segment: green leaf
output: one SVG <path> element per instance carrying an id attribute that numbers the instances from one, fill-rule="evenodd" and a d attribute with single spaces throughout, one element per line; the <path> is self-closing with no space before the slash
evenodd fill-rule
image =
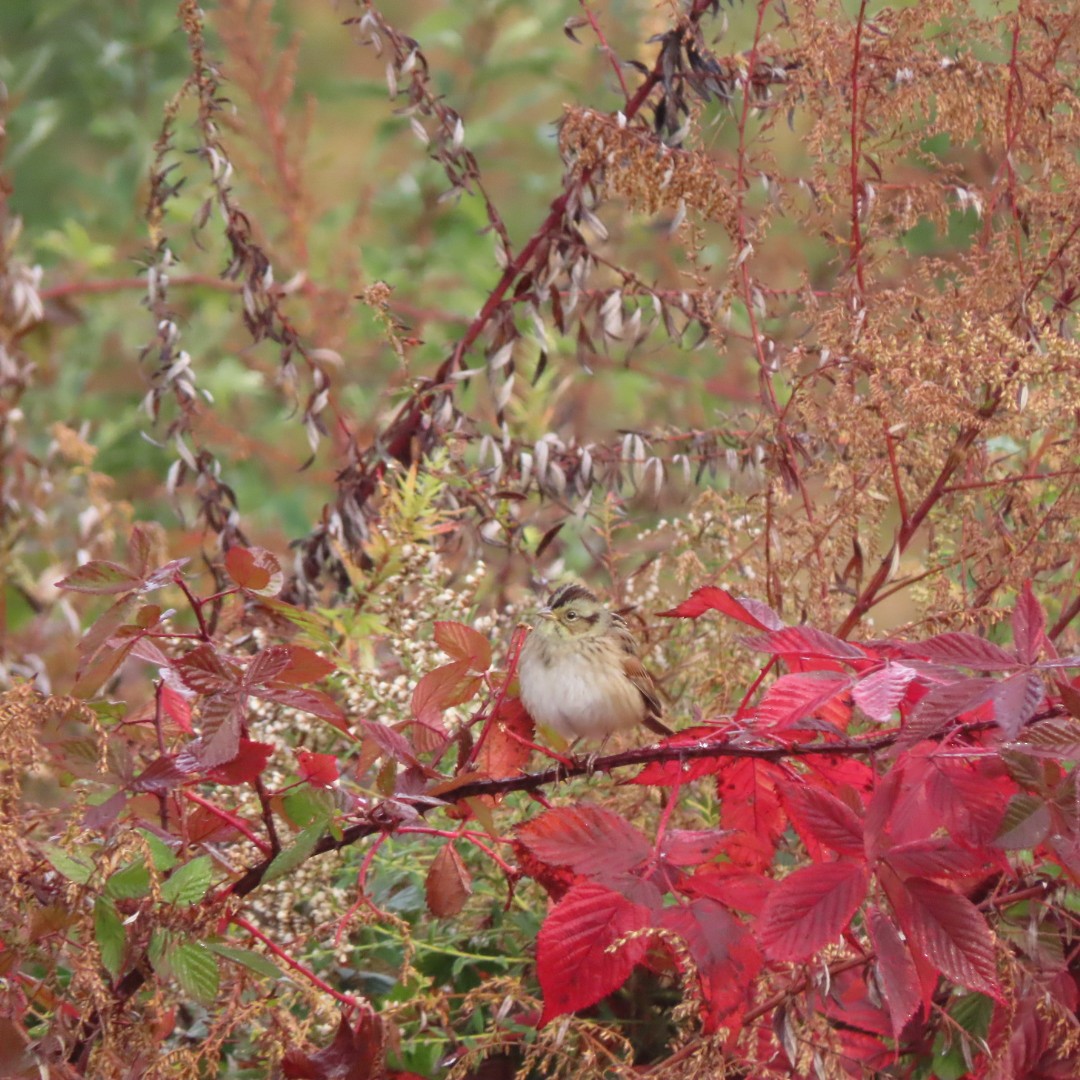
<path id="1" fill-rule="evenodd" d="M 171 870 L 177 863 L 176 857 L 168 845 L 152 832 L 146 829 L 138 829 L 139 832 L 146 841 L 154 867 L 158 872 L 165 872 Z"/>
<path id="2" fill-rule="evenodd" d="M 105 895 L 112 899 L 138 899 L 148 894 L 150 887 L 150 876 L 144 860 L 140 859 L 127 864 L 109 876 L 105 886 Z"/>
<path id="3" fill-rule="evenodd" d="M 163 883 L 161 891 L 162 900 L 168 903 L 187 906 L 199 902 L 205 895 L 210 886 L 212 877 L 212 865 L 209 856 L 202 855 L 181 866 Z"/>
<path id="4" fill-rule="evenodd" d="M 323 823 L 318 822 L 303 830 L 292 844 L 282 850 L 271 862 L 263 878 L 264 885 L 286 874 L 301 864 L 310 856 L 323 832 Z"/>
<path id="5" fill-rule="evenodd" d="M 303 828 L 314 824 L 327 825 L 334 812 L 334 797 L 331 792 L 306 786 L 296 789 L 283 799 L 284 812 L 290 821 L 297 826 Z"/>
<path id="6" fill-rule="evenodd" d="M 57 872 L 67 879 L 81 885 L 86 885 L 94 873 L 95 867 L 92 861 L 84 855 L 70 852 L 58 845 L 46 842 L 41 842 L 39 847 L 45 857 Z"/>
<path id="7" fill-rule="evenodd" d="M 273 961 L 262 954 L 252 950 L 230 946 L 219 943 L 209 943 L 207 947 L 219 955 L 245 967 L 262 976 L 273 979 L 284 977 L 282 972 Z"/>
<path id="8" fill-rule="evenodd" d="M 172 950 L 169 958 L 173 973 L 183 990 L 198 1002 L 206 1006 L 212 1005 L 217 995 L 220 979 L 218 964 L 212 952 L 202 942 L 182 942 Z"/>
<path id="9" fill-rule="evenodd" d="M 171 959 L 174 944 L 171 932 L 158 928 L 152 932 L 147 952 L 152 966 L 157 974 L 162 977 L 168 977 L 172 974 Z"/>
<path id="10" fill-rule="evenodd" d="M 126 941 L 125 933 L 122 920 L 113 901 L 105 896 L 98 896 L 95 902 L 94 913 L 94 931 L 102 962 L 109 974 L 115 978 L 121 970 Z"/>

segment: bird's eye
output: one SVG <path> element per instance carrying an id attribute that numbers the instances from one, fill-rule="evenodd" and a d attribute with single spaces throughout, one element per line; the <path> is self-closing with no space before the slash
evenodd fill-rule
<path id="1" fill-rule="evenodd" d="M 570 622 L 576 620 L 578 616 L 576 611 L 571 609 L 567 611 L 564 617 L 566 621 Z"/>

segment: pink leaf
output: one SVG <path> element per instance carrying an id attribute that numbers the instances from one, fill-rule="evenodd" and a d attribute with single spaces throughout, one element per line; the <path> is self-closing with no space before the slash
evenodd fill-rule
<path id="1" fill-rule="evenodd" d="M 594 882 L 575 884 L 548 915 L 537 936 L 537 973 L 544 1000 L 544 1010 L 537 1027 L 542 1027 L 555 1017 L 591 1006 L 623 985 L 646 950 L 646 941 L 642 936 L 609 951 L 616 941 L 636 931 L 644 930 L 650 923 L 650 910 Z"/>
<path id="2" fill-rule="evenodd" d="M 761 602 L 748 598 L 737 598 L 726 590 L 711 585 L 695 590 L 688 599 L 679 604 L 676 608 L 660 613 L 660 617 L 696 618 L 708 611 L 715 610 L 762 631 L 779 629 L 784 624 L 771 608 Z"/>
<path id="3" fill-rule="evenodd" d="M 696 866 L 712 860 L 723 850 L 732 834 L 729 830 L 708 829 L 704 830 L 689 830 L 669 829 L 664 833 L 660 849 L 661 857 L 669 864 L 681 867 Z"/>
<path id="4" fill-rule="evenodd" d="M 757 929 L 758 936 L 768 955 L 775 960 L 797 961 L 807 959 L 826 945 L 838 939 L 866 894 L 867 872 L 864 864 L 854 861 L 840 861 L 832 863 L 815 864 L 794 871 L 773 889 L 765 903 Z"/>
<path id="5" fill-rule="evenodd" d="M 178 690 L 168 685 L 163 685 L 161 695 L 162 705 L 165 712 L 183 732 L 191 734 L 193 730 L 191 723 L 191 706 L 188 698 Z"/>
<path id="6" fill-rule="evenodd" d="M 914 670 L 901 664 L 892 663 L 859 679 L 853 688 L 852 695 L 855 703 L 862 712 L 873 720 L 884 723 L 891 719 L 893 711 L 905 697 L 909 684 L 918 676 Z"/>

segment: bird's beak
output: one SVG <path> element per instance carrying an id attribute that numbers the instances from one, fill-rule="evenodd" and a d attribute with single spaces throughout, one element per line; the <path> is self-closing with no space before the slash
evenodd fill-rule
<path id="1" fill-rule="evenodd" d="M 537 613 L 539 618 L 547 620 L 554 620 L 555 618 L 553 611 L 550 607 L 543 607 Z"/>

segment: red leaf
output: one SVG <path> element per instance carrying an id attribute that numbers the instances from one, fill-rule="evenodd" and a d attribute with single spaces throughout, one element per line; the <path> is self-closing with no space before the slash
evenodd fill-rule
<path id="1" fill-rule="evenodd" d="M 865 866 L 855 860 L 805 866 L 782 880 L 772 891 L 765 903 L 757 928 L 758 937 L 770 957 L 777 960 L 796 961 L 807 959 L 826 945 L 838 939 L 866 895 L 867 875 Z"/>
<path id="2" fill-rule="evenodd" d="M 877 966 L 882 988 L 882 995 L 889 1013 L 894 1038 L 899 1040 L 902 1030 L 919 1005 L 920 993 L 918 973 L 907 946 L 893 923 L 878 908 L 870 908 L 867 913 L 867 926 L 872 944 L 877 955 Z"/>
<path id="3" fill-rule="evenodd" d="M 964 877 L 986 870 L 991 860 L 985 854 L 958 846 L 952 838 L 930 837 L 893 846 L 884 852 L 884 857 L 891 867 L 903 877 L 940 878 L 951 878 Z"/>
<path id="4" fill-rule="evenodd" d="M 278 681 L 301 685 L 320 681 L 337 670 L 337 666 L 334 662 L 303 646 L 297 645 L 284 646 L 288 654 L 287 664 L 276 677 Z"/>
<path id="5" fill-rule="evenodd" d="M 473 697 L 482 684 L 481 677 L 468 674 L 468 664 L 463 661 L 455 661 L 425 674 L 419 681 L 413 692 L 411 704 L 413 717 L 422 724 L 431 724 L 440 720 L 442 712 L 447 708 L 464 703 Z"/>
<path id="6" fill-rule="evenodd" d="M 855 645 L 811 626 L 802 625 L 782 628 L 763 635 L 747 638 L 747 644 L 752 648 L 776 655 L 787 655 L 848 661 L 856 660 L 865 661 L 868 655 Z"/>
<path id="7" fill-rule="evenodd" d="M 773 879 L 762 874 L 744 870 L 731 863 L 703 866 L 693 876 L 683 880 L 680 886 L 680 891 L 692 896 L 700 896 L 715 899 L 729 908 L 755 916 L 759 916 L 766 899 L 776 884 Z"/>
<path id="8" fill-rule="evenodd" d="M 134 792 L 150 792 L 154 794 L 162 794 L 184 783 L 191 775 L 192 769 L 186 766 L 194 764 L 190 755 L 168 755 L 156 759 L 131 782 L 130 789 Z"/>
<path id="9" fill-rule="evenodd" d="M 467 663 L 469 670 L 478 673 L 487 671 L 491 663 L 492 655 L 490 642 L 486 637 L 474 629 L 459 622 L 447 621 L 436 621 L 434 632 L 435 640 L 443 650 L 455 660 Z"/>
<path id="10" fill-rule="evenodd" d="M 770 763 L 747 758 L 724 761 L 719 769 L 717 782 L 720 799 L 720 825 L 735 834 L 728 850 L 733 860 L 749 870 L 763 869 L 772 863 L 776 845 L 787 825 L 787 819 L 782 807 L 776 785 L 787 782 L 787 774 Z"/>
<path id="11" fill-rule="evenodd" d="M 310 784 L 319 787 L 331 787 L 336 783 L 340 775 L 338 761 L 335 755 L 331 754 L 314 753 L 300 748 L 296 753 L 301 777 Z"/>
<path id="12" fill-rule="evenodd" d="M 853 810 L 839 799 L 815 786 L 805 783 L 796 783 L 783 788 L 783 797 L 793 824 L 801 834 L 808 833 L 816 840 L 840 854 L 859 857 L 864 855 L 863 822 Z"/>
<path id="13" fill-rule="evenodd" d="M 1035 664 L 1043 645 L 1046 621 L 1044 611 L 1034 596 L 1030 581 L 1025 581 L 1012 614 L 1011 621 L 1014 647 L 1020 662 L 1026 665 Z"/>
<path id="14" fill-rule="evenodd" d="M 696 618 L 708 611 L 715 610 L 762 631 L 774 630 L 783 626 L 782 620 L 766 605 L 750 598 L 737 598 L 726 590 L 711 585 L 695 590 L 688 599 L 679 604 L 676 608 L 660 613 L 660 617 Z"/>
<path id="15" fill-rule="evenodd" d="M 343 1015 L 338 1029 L 330 1046 L 310 1054 L 295 1046 L 287 1050 L 282 1060 L 282 1071 L 287 1080 L 385 1080 L 387 1074 L 385 1061 L 387 1040 L 384 1021 L 373 1011 L 363 1013 L 357 1018 L 355 1030 Z"/>
<path id="16" fill-rule="evenodd" d="M 975 635 L 964 632 L 951 632 L 931 637 L 925 641 L 905 644 L 900 647 L 903 655 L 931 660 L 939 663 L 985 671 L 1004 670 L 1013 670 L 1019 666 L 1017 657 L 999 646 Z"/>
<path id="17" fill-rule="evenodd" d="M 674 931 L 686 942 L 696 969 L 703 1000 L 703 1026 L 705 1034 L 711 1034 L 726 1020 L 725 1026 L 739 1026 L 731 1021 L 732 1014 L 740 1014 L 749 1002 L 755 985 L 754 980 L 762 964 L 760 952 L 747 929 L 716 902 L 709 899 L 697 899 L 688 904 L 664 909 L 660 916 L 659 925 Z"/>
<path id="18" fill-rule="evenodd" d="M 273 744 L 257 742 L 240 737 L 236 754 L 228 761 L 220 765 L 209 774 L 209 778 L 214 782 L 226 785 L 236 785 L 254 782 L 265 768 L 274 751 Z"/>
<path id="19" fill-rule="evenodd" d="M 518 698 L 509 698 L 504 700 L 492 718 L 478 756 L 478 765 L 483 772 L 493 778 L 514 776 L 521 772 L 530 757 L 531 749 L 521 739 L 532 741 L 534 736 L 533 721 Z"/>
<path id="20" fill-rule="evenodd" d="M 272 553 L 261 548 L 246 548 L 233 545 L 225 555 L 225 568 L 232 580 L 243 589 L 261 596 L 275 596 L 280 592 L 284 582 L 284 577 L 277 559 Z"/>
<path id="21" fill-rule="evenodd" d="M 1045 688 L 1041 678 L 1036 674 L 1029 672 L 1022 672 L 996 683 L 992 698 L 994 705 L 994 720 L 1009 739 L 1016 737 L 1025 723 L 1032 717 L 1045 695 Z"/>
<path id="22" fill-rule="evenodd" d="M 650 923 L 650 910 L 598 884 L 585 882 L 573 886 L 549 914 L 537 936 L 537 973 L 544 1000 L 544 1010 L 537 1026 L 542 1027 L 554 1018 L 592 1005 L 622 986 L 646 951 L 647 943 L 644 937 L 636 938 L 609 952 L 609 947 L 628 934 L 645 929 Z"/>
<path id="23" fill-rule="evenodd" d="M 448 841 L 436 855 L 429 869 L 425 884 L 427 904 L 431 913 L 439 918 L 449 918 L 459 913 L 472 893 L 471 878 L 453 843 Z"/>
<path id="24" fill-rule="evenodd" d="M 628 873 L 652 855 L 652 847 L 644 836 L 624 819 L 613 812 L 586 803 L 547 811 L 516 829 L 518 839 L 534 856 L 554 866 L 566 866 L 595 880 L 604 876 Z"/>
<path id="25" fill-rule="evenodd" d="M 1017 790 L 1015 784 L 1005 775 L 999 762 L 983 759 L 973 762 L 955 758 L 943 757 L 934 759 L 933 766 L 924 773 L 925 797 L 928 808 L 938 822 L 960 841 L 977 847 L 989 843 L 997 834 L 1010 796 Z"/>
<path id="26" fill-rule="evenodd" d="M 820 673 L 798 673 L 783 675 L 770 685 L 753 712 L 759 722 L 773 728 L 784 729 L 812 715 L 850 687 L 852 681 L 845 676 L 824 672 Z"/>
<path id="27" fill-rule="evenodd" d="M 853 688 L 852 695 L 855 703 L 862 712 L 873 720 L 884 723 L 891 719 L 893 711 L 905 697 L 910 683 L 917 677 L 917 673 L 912 669 L 901 664 L 892 663 L 859 679 Z"/>
<path id="28" fill-rule="evenodd" d="M 94 594 L 113 594 L 133 591 L 142 584 L 142 578 L 126 567 L 111 561 L 101 560 L 93 560 L 82 565 L 71 574 L 57 582 L 57 588 Z"/>
<path id="29" fill-rule="evenodd" d="M 896 916 L 911 947 L 918 950 L 947 978 L 959 985 L 1000 998 L 1000 988 L 996 973 L 993 938 L 984 918 L 968 899 L 939 884 L 921 879 L 909 879 L 898 888 L 889 889 L 890 899 L 897 905 Z"/>

